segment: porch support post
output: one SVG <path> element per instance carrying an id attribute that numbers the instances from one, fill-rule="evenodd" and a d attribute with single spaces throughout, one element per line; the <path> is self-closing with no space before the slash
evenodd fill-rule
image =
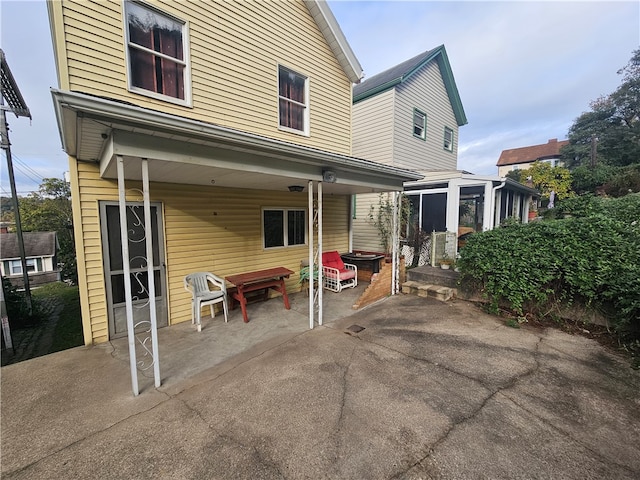
<path id="1" fill-rule="evenodd" d="M 486 181 L 484 185 L 483 224 L 483 231 L 487 231 L 493 229 L 493 215 L 492 210 L 494 202 L 493 195 L 493 185 L 491 181 Z"/>
<path id="2" fill-rule="evenodd" d="M 322 182 L 318 182 L 317 191 L 318 213 L 318 276 L 319 280 L 318 291 L 318 324 L 323 326 L 323 265 L 322 261 L 323 243 L 323 197 Z"/>
<path id="3" fill-rule="evenodd" d="M 149 177 L 148 160 L 143 157 L 142 162 L 143 199 L 145 222 L 145 233 L 147 265 L 148 288 L 151 328 L 152 351 L 155 387 L 160 387 L 161 383 L 159 365 L 159 360 L 157 330 L 156 305 L 156 297 L 154 267 L 153 245 L 152 224 L 149 190 Z"/>
<path id="4" fill-rule="evenodd" d="M 392 192 L 393 198 L 393 209 L 392 226 L 393 230 L 392 239 L 392 272 L 391 291 L 391 295 L 396 295 L 399 290 L 398 286 L 399 282 L 399 232 L 400 228 L 399 221 L 399 204 L 401 201 L 401 193 L 397 192 Z"/>
<path id="5" fill-rule="evenodd" d="M 309 287 L 309 328 L 314 329 L 314 318 L 315 308 L 314 297 L 315 293 L 314 284 L 314 236 L 313 229 L 314 219 L 313 196 L 313 181 L 309 181 L 308 184 L 308 255 L 309 281 L 308 279 Z"/>
<path id="6" fill-rule="evenodd" d="M 117 156 L 117 166 L 120 226 L 123 266 L 127 324 L 131 377 L 133 393 L 136 397 L 139 393 L 137 374 L 135 344 L 135 337 L 133 321 L 133 310 L 130 271 L 130 261 L 128 241 L 128 234 L 125 187 L 124 168 L 124 160 L 122 156 Z"/>

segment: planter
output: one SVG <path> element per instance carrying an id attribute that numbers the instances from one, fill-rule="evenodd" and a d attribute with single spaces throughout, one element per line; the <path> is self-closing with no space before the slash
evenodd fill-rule
<path id="1" fill-rule="evenodd" d="M 529 211 L 528 214 L 528 219 L 531 220 L 535 219 L 537 216 L 537 212 L 535 211 Z"/>
<path id="2" fill-rule="evenodd" d="M 441 269 L 446 270 L 450 269 L 450 264 L 443 264 L 441 263 L 440 265 Z"/>

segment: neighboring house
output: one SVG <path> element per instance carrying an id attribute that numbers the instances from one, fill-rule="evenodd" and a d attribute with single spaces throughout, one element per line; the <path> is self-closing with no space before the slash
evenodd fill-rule
<path id="1" fill-rule="evenodd" d="M 370 78 L 354 87 L 353 124 L 353 154 L 368 158 L 384 164 L 421 171 L 451 171 L 457 169 L 458 137 L 459 127 L 466 124 L 467 120 L 445 48 L 442 44 Z M 380 251 L 381 247 L 378 233 L 369 220 L 369 212 L 372 206 L 377 209 L 379 195 L 357 195 L 355 202 L 354 231 L 353 246 L 355 250 Z"/>
<path id="2" fill-rule="evenodd" d="M 57 254 L 59 246 L 56 232 L 23 232 L 23 238 L 27 271 L 29 275 L 29 283 L 32 288 L 53 282 L 60 281 L 60 272 L 57 265 Z M 24 288 L 23 272 L 17 233 L 0 233 L 0 268 L 2 276 L 8 278 L 13 285 L 19 288 Z"/>
<path id="3" fill-rule="evenodd" d="M 424 175 L 424 179 L 405 183 L 405 193 L 411 205 L 412 217 L 404 233 L 409 236 L 416 226 L 424 232 L 450 232 L 451 242 L 439 250 L 454 255 L 462 242 L 454 240 L 466 234 L 493 229 L 509 216 L 527 223 L 530 203 L 539 196 L 536 191 L 509 179 L 501 177 L 477 175 L 457 170 L 458 128 L 466 124 L 467 120 L 444 46 L 439 46 L 402 63 L 369 79 L 354 87 L 353 151 L 356 156 L 363 156 L 390 165 L 418 170 Z M 368 212 L 379 207 L 380 194 L 356 195 L 353 242 L 354 250 L 381 252 L 382 247 L 378 230 L 371 223 Z"/>
<path id="4" fill-rule="evenodd" d="M 502 151 L 497 164 L 499 176 L 504 177 L 509 171 L 528 169 L 535 161 L 540 161 L 550 163 L 552 167 L 561 166 L 560 158 L 561 156 L 560 152 L 561 148 L 569 144 L 569 140 L 558 141 L 557 139 L 550 139 L 546 144 L 542 144 L 505 150 Z"/>
<path id="5" fill-rule="evenodd" d="M 59 82 L 52 95 L 64 151 L 69 159 L 79 282 L 85 344 L 103 342 L 127 333 L 127 324 L 150 319 L 149 299 L 155 299 L 158 326 L 191 320 L 191 298 L 182 285 L 184 276 L 195 271 L 209 271 L 221 276 L 277 266 L 285 266 L 296 273 L 286 281 L 289 288 L 297 284 L 301 260 L 317 255 L 319 250 L 349 250 L 351 194 L 401 190 L 403 182 L 422 178 L 410 170 L 353 157 L 351 149 L 351 86 L 361 80 L 362 70 L 325 1 L 247 2 L 106 1 L 47 1 Z M 123 261 L 123 250 L 129 248 L 130 263 Z M 318 222 L 309 221 L 320 209 L 323 213 Z M 121 219 L 126 219 L 128 228 L 120 228 Z"/>

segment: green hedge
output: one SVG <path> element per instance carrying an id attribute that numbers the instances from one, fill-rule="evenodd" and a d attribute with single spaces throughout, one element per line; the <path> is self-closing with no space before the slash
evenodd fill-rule
<path id="1" fill-rule="evenodd" d="M 570 303 L 578 299 L 605 312 L 618 330 L 640 329 L 640 195 L 635 194 L 617 199 L 604 199 L 597 197 L 578 197 L 564 207 L 575 216 L 569 218 L 532 223 L 525 225 L 511 225 L 471 236 L 460 253 L 461 282 L 483 292 L 494 308 L 505 303 L 518 313 L 535 306 L 548 306 L 550 302 Z"/>

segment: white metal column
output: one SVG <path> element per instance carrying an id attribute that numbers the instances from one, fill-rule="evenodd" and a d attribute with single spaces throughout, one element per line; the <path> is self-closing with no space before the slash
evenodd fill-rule
<path id="1" fill-rule="evenodd" d="M 154 374 L 154 382 L 156 389 L 161 383 L 159 367 L 159 358 L 157 334 L 156 301 L 155 276 L 154 272 L 153 249 L 152 221 L 151 214 L 149 190 L 149 178 L 148 161 L 145 157 L 142 161 L 143 199 L 145 219 L 145 232 L 147 263 L 150 317 L 151 325 L 152 350 Z"/>
<path id="2" fill-rule="evenodd" d="M 138 365 L 136 350 L 136 342 L 140 343 L 144 349 L 152 354 L 154 373 L 155 386 L 160 387 L 160 378 L 157 342 L 157 329 L 155 297 L 155 281 L 153 269 L 153 242 L 151 226 L 152 224 L 149 195 L 148 161 L 144 158 L 142 162 L 143 192 L 143 204 L 145 219 L 145 233 L 148 279 L 147 279 L 150 314 L 151 332 L 151 345 L 148 344 L 148 337 L 143 340 L 136 339 L 136 329 L 138 325 L 134 324 L 133 303 L 131 281 L 129 246 L 127 215 L 126 194 L 124 170 L 124 160 L 122 156 L 117 156 L 118 193 L 121 242 L 123 265 L 125 295 L 130 367 L 133 395 L 137 396 L 139 392 L 137 369 Z"/>
<path id="3" fill-rule="evenodd" d="M 314 217 L 313 192 L 313 181 L 309 181 L 308 185 L 308 258 L 309 278 L 308 282 L 309 286 L 309 328 L 313 330 L 314 326 L 315 303 L 314 299 L 315 295 L 314 268 L 315 270 L 314 260 Z"/>
<path id="4" fill-rule="evenodd" d="M 323 290 L 324 292 L 323 283 L 323 264 L 322 260 L 323 244 L 323 195 L 322 182 L 319 182 L 317 186 L 318 219 L 318 243 L 317 247 L 318 257 L 318 277 L 319 281 L 318 290 L 318 324 L 323 326 Z"/>
<path id="5" fill-rule="evenodd" d="M 400 231 L 399 218 L 399 211 L 400 205 L 398 204 L 402 201 L 400 192 L 393 192 L 393 209 L 392 226 L 393 230 L 392 239 L 392 272 L 391 295 L 396 295 L 399 291 L 399 272 L 400 268 L 399 261 L 399 235 Z"/>
<path id="6" fill-rule="evenodd" d="M 126 208 L 126 198 L 124 172 L 124 160 L 122 156 L 117 156 L 117 163 L 119 206 L 120 228 L 123 266 L 126 309 L 130 367 L 133 395 L 137 396 L 139 392 L 137 373 L 133 316 L 132 293 L 131 287 L 128 236 Z"/>

